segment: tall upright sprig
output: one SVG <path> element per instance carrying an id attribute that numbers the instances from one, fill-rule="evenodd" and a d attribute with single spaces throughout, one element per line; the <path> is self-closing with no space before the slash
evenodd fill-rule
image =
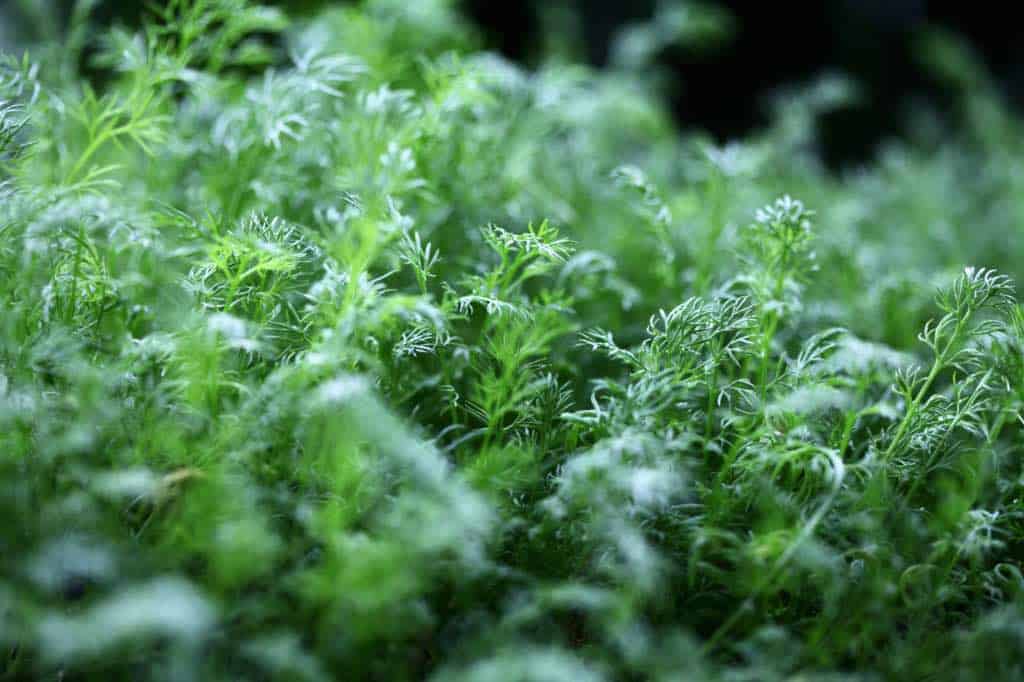
<path id="1" fill-rule="evenodd" d="M 925 374 L 917 366 L 900 374 L 896 389 L 905 402 L 904 414 L 883 453 L 884 458 L 890 459 L 912 434 L 925 426 L 919 419 L 935 402 L 943 400 L 940 395 L 930 394 L 932 387 L 942 372 L 952 370 L 958 374 L 961 382 L 968 381 L 983 368 L 986 353 L 977 343 L 1001 329 L 1002 322 L 999 318 L 977 319 L 987 312 L 1004 315 L 1014 301 L 1014 286 L 1009 278 L 990 269 L 969 267 L 960 274 L 952 286 L 938 294 L 935 302 L 945 314 L 936 321 L 930 319 L 918 338 L 929 348 L 933 361 Z"/>
<path id="2" fill-rule="evenodd" d="M 765 402 L 771 378 L 773 345 L 780 324 L 786 316 L 795 313 L 799 305 L 800 293 L 804 278 L 812 268 L 814 255 L 810 250 L 813 237 L 811 219 L 815 212 L 806 208 L 802 202 L 786 195 L 755 212 L 755 221 L 745 230 L 742 256 L 751 269 L 750 274 L 740 276 L 738 280 L 750 289 L 759 307 L 761 321 L 760 354 L 757 384 L 761 402 Z"/>

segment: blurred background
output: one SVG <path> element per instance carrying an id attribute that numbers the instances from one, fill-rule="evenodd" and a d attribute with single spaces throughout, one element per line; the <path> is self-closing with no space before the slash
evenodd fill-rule
<path id="1" fill-rule="evenodd" d="M 622 57 L 624 29 L 640 42 L 646 27 L 653 62 L 668 73 L 667 85 L 675 114 L 681 125 L 704 128 L 721 142 L 744 135 L 767 122 L 769 100 L 779 91 L 831 72 L 850 76 L 858 88 L 858 98 L 825 116 L 821 131 L 826 159 L 834 166 L 866 161 L 883 138 L 909 134 L 914 112 L 925 109 L 947 117 L 957 84 L 942 80 L 930 39 L 937 31 L 961 38 L 988 68 L 999 87 L 1018 109 L 1024 98 L 1024 32 L 1013 18 L 1012 3 L 981 3 L 980 8 L 964 1 L 914 0 L 828 0 L 810 3 L 710 2 L 692 6 L 689 17 L 671 15 L 670 4 L 651 0 L 578 0 L 562 3 L 563 25 L 572 26 L 575 17 L 581 52 L 590 63 L 601 65 Z M 475 0 L 468 5 L 491 44 L 515 59 L 529 61 L 537 56 L 536 46 L 545 33 L 558 35 L 559 11 L 547 3 L 506 4 Z"/>
<path id="2" fill-rule="evenodd" d="M 762 2 L 668 2 L 657 0 L 524 0 L 516 3 L 490 0 L 452 1 L 477 27 L 480 44 L 528 66 L 553 57 L 603 66 L 627 67 L 658 75 L 680 127 L 705 130 L 719 142 L 747 135 L 767 123 L 773 96 L 825 74 L 847 75 L 856 87 L 856 96 L 823 116 L 819 132 L 823 156 L 831 168 L 847 168 L 871 159 L 880 142 L 914 134 L 922 110 L 941 120 L 957 117 L 952 102 L 965 83 L 942 78 L 942 55 L 930 38 L 939 33 L 961 39 L 987 69 L 994 85 L 1016 111 L 1024 101 L 1024 35 L 1011 3 L 983 3 L 980 7 L 954 0 L 830 0 L 789 6 Z M 60 31 L 59 18 L 68 16 L 74 0 L 0 0 L 0 47 L 8 50 Z M 93 15 L 98 23 L 137 23 L 146 3 L 135 0 L 97 0 Z M 326 3 L 322 0 L 276 0 L 293 17 L 313 12 Z M 433 4 L 446 0 L 408 0 Z M 957 120 L 944 120 L 955 128 Z"/>

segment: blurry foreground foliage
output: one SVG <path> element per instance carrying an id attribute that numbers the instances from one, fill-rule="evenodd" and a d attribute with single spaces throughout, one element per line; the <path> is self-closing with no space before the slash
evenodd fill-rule
<path id="1" fill-rule="evenodd" d="M 962 87 L 963 131 L 949 132 L 922 114 L 920 139 L 888 147 L 874 165 L 839 179 L 824 172 L 814 146 L 817 117 L 856 93 L 851 84 L 832 78 L 780 97 L 772 128 L 723 148 L 673 129 L 644 56 L 660 42 L 689 35 L 687 5 L 665 10 L 653 25 L 629 27 L 607 72 L 554 60 L 531 73 L 473 48 L 477 41 L 446 0 L 371 0 L 298 21 L 241 0 L 173 0 L 151 15 L 141 33 L 92 31 L 88 2 L 80 3 L 64 39 L 0 61 L 0 679 L 88 679 L 775 680 L 1019 679 L 1024 672 L 1024 481 L 1020 464 L 1024 323 L 1014 284 L 1024 273 L 1024 133 L 955 42 L 936 36 L 933 67 Z M 110 77 L 96 90 L 79 74 L 82 51 Z"/>

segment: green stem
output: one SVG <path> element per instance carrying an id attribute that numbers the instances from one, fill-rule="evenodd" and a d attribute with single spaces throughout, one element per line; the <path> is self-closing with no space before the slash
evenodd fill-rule
<path id="1" fill-rule="evenodd" d="M 75 164 L 65 177 L 64 184 L 70 184 L 84 165 L 96 152 L 106 139 L 102 134 L 101 136 L 93 138 L 93 140 L 76 162 Z"/>
<path id="2" fill-rule="evenodd" d="M 965 319 L 957 323 L 949 342 L 937 356 L 926 379 L 912 400 L 891 442 L 883 454 L 883 459 L 890 459 L 901 442 L 911 422 L 916 415 L 918 408 L 940 372 L 946 367 L 951 350 L 958 343 Z"/>
<path id="3" fill-rule="evenodd" d="M 920 485 L 934 465 L 939 452 L 941 452 L 941 448 L 935 448 L 929 455 L 926 461 L 924 469 L 919 476 L 915 478 L 907 494 L 907 500 L 912 499 Z M 947 435 L 953 432 L 959 425 L 963 418 L 959 414 L 948 428 Z M 985 377 L 984 381 L 992 374 L 990 369 Z"/>
<path id="4" fill-rule="evenodd" d="M 840 459 L 844 458 L 847 449 L 851 440 L 853 427 L 860 416 L 860 413 L 854 413 L 850 414 L 847 414 L 841 439 L 840 446 L 838 450 Z"/>
<path id="5" fill-rule="evenodd" d="M 717 362 L 716 369 L 712 369 L 708 374 L 707 385 L 707 398 L 705 428 L 705 440 L 710 441 L 712 437 L 713 431 L 715 396 L 717 388 Z"/>

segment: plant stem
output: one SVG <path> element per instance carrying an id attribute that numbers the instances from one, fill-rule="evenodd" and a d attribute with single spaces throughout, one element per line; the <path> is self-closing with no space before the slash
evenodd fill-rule
<path id="1" fill-rule="evenodd" d="M 883 459 L 887 460 L 891 458 L 904 436 L 919 407 L 938 375 L 946 366 L 950 356 L 950 352 L 960 340 L 961 331 L 966 320 L 966 316 L 958 322 L 948 343 L 937 356 L 928 375 L 912 400 L 891 442 L 883 454 Z"/>

